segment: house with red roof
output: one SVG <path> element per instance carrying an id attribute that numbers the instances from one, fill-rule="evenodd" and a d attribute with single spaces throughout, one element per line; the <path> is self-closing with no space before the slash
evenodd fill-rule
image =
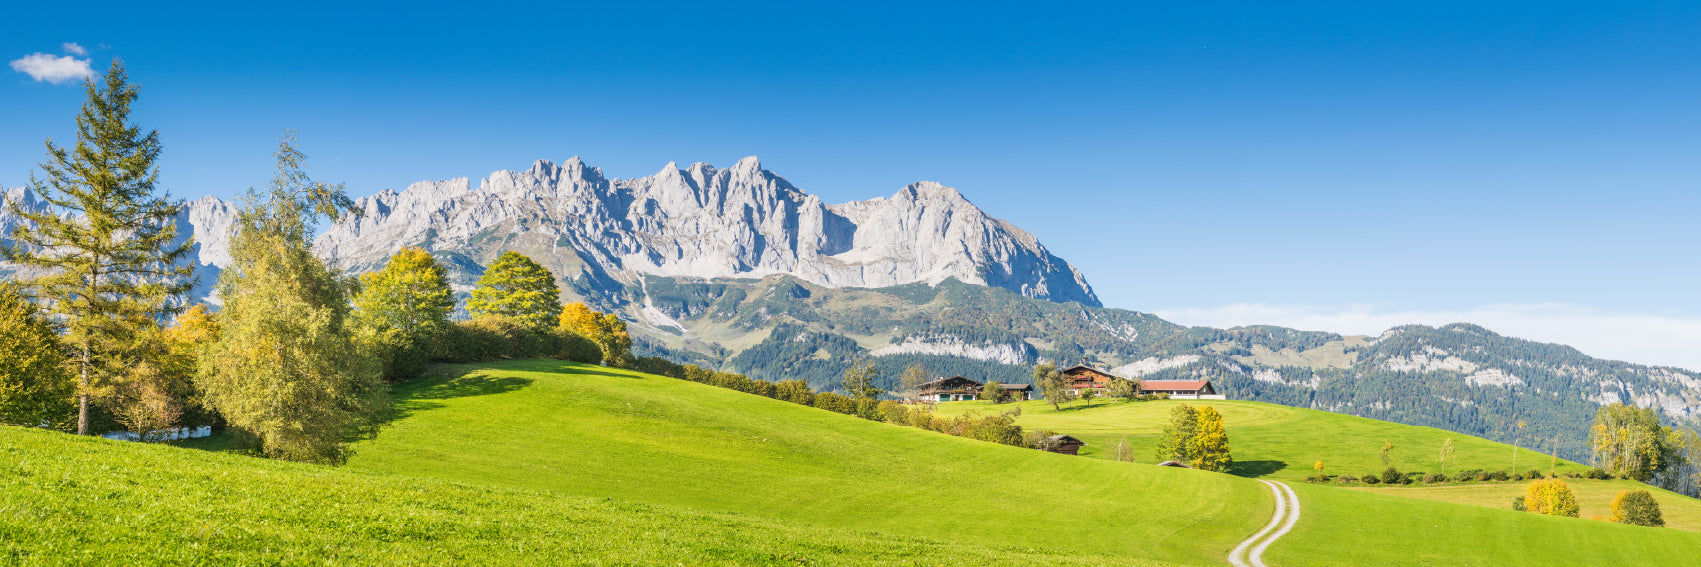
<path id="1" fill-rule="evenodd" d="M 1218 394 L 1211 383 L 1207 380 L 1149 380 L 1140 382 L 1140 394 L 1168 394 L 1171 399 L 1227 399 L 1224 395 Z"/>

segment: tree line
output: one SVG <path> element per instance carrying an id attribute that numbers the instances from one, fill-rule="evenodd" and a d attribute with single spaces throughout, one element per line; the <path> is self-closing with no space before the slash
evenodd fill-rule
<path id="1" fill-rule="evenodd" d="M 43 213 L 8 204 L 23 221 L 0 253 L 35 276 L 0 284 L 0 424 L 59 429 L 86 435 L 118 425 L 149 441 L 159 432 L 183 424 L 227 426 L 242 446 L 271 458 L 335 464 L 347 459 L 347 439 L 375 432 L 388 407 L 388 382 L 418 376 L 428 361 L 471 362 L 513 357 L 551 356 L 584 362 L 632 367 L 631 338 L 621 320 L 578 303 L 562 306 L 553 273 L 521 254 L 507 251 L 488 267 L 468 301 L 470 320 L 450 322 L 455 303 L 444 267 L 422 248 L 401 249 L 381 271 L 347 278 L 310 252 L 314 225 L 361 214 L 341 185 L 311 180 L 293 132 L 285 132 L 275 155 L 275 175 L 263 190 L 249 189 L 242 198 L 230 243 L 231 265 L 221 273 L 214 292 L 222 308 L 190 304 L 185 295 L 194 284 L 188 256 L 195 242 L 177 234 L 182 202 L 157 189 L 160 136 L 130 123 L 130 110 L 139 93 L 116 60 L 99 80 L 88 80 L 74 147 L 63 148 L 48 140 L 42 178 L 31 177 L 31 188 L 52 207 Z"/>

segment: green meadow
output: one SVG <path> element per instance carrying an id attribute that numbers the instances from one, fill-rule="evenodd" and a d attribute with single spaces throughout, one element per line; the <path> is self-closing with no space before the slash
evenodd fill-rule
<path id="1" fill-rule="evenodd" d="M 1224 565 L 1228 550 L 1269 520 L 1274 501 L 1265 485 L 1244 477 L 1038 452 L 880 423 L 680 380 L 556 361 L 530 360 L 443 368 L 424 378 L 395 385 L 396 413 L 376 438 L 359 441 L 348 466 L 337 468 L 275 462 L 224 452 L 117 442 L 10 428 L 0 429 L 0 538 L 12 563 L 469 564 L 685 565 Z M 1264 556 L 1269 565 L 1674 565 L 1701 554 L 1701 533 L 1644 528 L 1291 482 L 1305 507 L 1298 525 Z M 1267 408 L 1268 424 L 1287 423 L 1296 437 L 1326 437 L 1307 428 L 1333 421 L 1284 417 Z M 1404 427 L 1386 423 L 1374 431 L 1392 433 Z"/>
<path id="2" fill-rule="evenodd" d="M 935 411 L 940 415 L 959 415 L 971 412 L 998 413 L 1021 407 L 1017 424 L 1027 428 L 1055 430 L 1087 441 L 1080 455 L 1114 460 L 1116 443 L 1124 439 L 1132 446 L 1135 462 L 1155 463 L 1157 439 L 1173 408 L 1181 403 L 1213 407 L 1223 414 L 1236 467 L 1230 472 L 1237 475 L 1295 482 L 1317 474 L 1313 464 L 1323 460 L 1326 474 L 1359 476 L 1383 471 L 1380 453 L 1385 441 L 1395 444 L 1391 454 L 1394 466 L 1403 471 L 1442 472 L 1438 454 L 1444 441 L 1452 438 L 1455 450 L 1445 469 L 1450 473 L 1470 469 L 1521 471 L 1549 470 L 1550 456 L 1519 448 L 1513 470 L 1513 446 L 1468 435 L 1427 427 L 1417 427 L 1329 412 L 1257 402 L 1226 400 L 1164 400 L 1141 402 L 1099 399 L 1088 402 L 1073 402 L 1056 411 L 1044 400 L 999 404 L 978 401 L 941 403 Z M 1560 474 L 1587 471 L 1588 467 L 1559 459 L 1554 469 Z"/>

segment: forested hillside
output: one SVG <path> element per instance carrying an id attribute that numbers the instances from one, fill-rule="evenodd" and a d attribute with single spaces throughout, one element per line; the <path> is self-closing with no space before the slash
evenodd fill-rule
<path id="1" fill-rule="evenodd" d="M 914 284 L 878 289 L 824 288 L 781 276 L 758 280 L 695 280 L 650 276 L 630 291 L 644 303 L 625 306 L 642 338 L 639 350 L 684 361 L 714 365 L 768 380 L 804 378 L 817 388 L 834 389 L 843 370 L 858 357 L 870 357 L 881 371 L 879 385 L 894 390 L 901 369 L 919 363 L 939 376 L 962 375 L 981 380 L 1028 383 L 1031 366 L 1038 361 L 1087 362 L 1127 376 L 1148 379 L 1209 378 L 1231 398 L 1271 402 L 1453 430 L 1587 460 L 1586 429 L 1598 406 L 1619 401 L 1657 408 L 1672 422 L 1691 423 L 1701 402 L 1701 379 L 1693 372 L 1591 358 L 1573 348 L 1505 337 L 1471 324 L 1399 327 L 1373 338 L 1260 326 L 1226 329 L 1179 326 L 1147 313 L 1031 299 L 1005 290 L 947 280 L 938 285 Z"/>

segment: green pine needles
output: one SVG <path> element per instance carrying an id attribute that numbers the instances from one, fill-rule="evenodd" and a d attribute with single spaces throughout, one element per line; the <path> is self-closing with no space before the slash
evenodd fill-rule
<path id="1" fill-rule="evenodd" d="M 131 367 L 123 355 L 161 319 L 181 309 L 176 299 L 191 288 L 191 267 L 183 262 L 191 251 L 190 239 L 179 240 L 175 221 L 182 203 L 155 191 L 161 147 L 157 131 L 144 132 L 128 120 L 139 90 L 128 82 L 123 64 L 115 60 L 101 81 L 86 82 L 86 99 L 77 116 L 77 144 L 68 150 L 47 140 L 48 161 L 41 163 L 44 179 L 31 178 L 31 188 L 52 206 L 50 211 L 28 211 L 11 203 L 11 211 L 25 220 L 13 234 L 14 246 L 3 250 L 4 259 L 42 275 L 27 282 L 30 290 L 65 327 L 65 339 L 78 374 L 78 434 L 89 434 L 89 404 L 112 382 L 122 380 Z"/>
<path id="2" fill-rule="evenodd" d="M 545 329 L 555 325 L 562 310 L 558 288 L 553 275 L 549 270 L 526 256 L 509 250 L 499 256 L 485 271 L 467 301 L 468 312 L 475 318 L 487 315 L 498 315 L 510 317 L 534 329 Z"/>

